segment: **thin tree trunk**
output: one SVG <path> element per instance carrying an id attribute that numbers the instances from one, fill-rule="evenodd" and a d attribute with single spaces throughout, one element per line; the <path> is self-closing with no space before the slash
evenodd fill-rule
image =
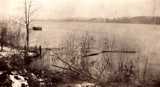
<path id="1" fill-rule="evenodd" d="M 26 24 L 26 33 L 27 31 L 26 39 L 27 43 L 26 41 L 26 50 L 28 53 L 29 49 L 29 24 Z"/>

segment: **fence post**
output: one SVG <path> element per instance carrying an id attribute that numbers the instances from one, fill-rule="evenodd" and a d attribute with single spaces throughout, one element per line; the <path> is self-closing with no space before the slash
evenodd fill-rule
<path id="1" fill-rule="evenodd" d="M 39 53 L 41 59 L 42 56 L 42 48 L 40 44 L 39 49 Z"/>

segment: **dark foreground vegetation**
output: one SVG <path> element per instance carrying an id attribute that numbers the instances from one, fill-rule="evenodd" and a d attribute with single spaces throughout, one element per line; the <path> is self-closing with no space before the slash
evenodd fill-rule
<path id="1" fill-rule="evenodd" d="M 5 23 L 1 23 L 1 32 L 0 36 L 1 40 L 0 65 L 0 87 L 18 87 L 20 86 L 13 86 L 13 81 L 11 80 L 11 76 L 18 80 L 21 75 L 25 79 L 27 84 L 22 83 L 20 87 L 25 87 L 29 86 L 30 87 L 73 87 L 75 86 L 67 85 L 63 86 L 63 84 L 67 84 L 72 83 L 79 84 L 83 82 L 94 83 L 94 87 L 160 87 L 160 78 L 159 76 L 160 72 L 153 69 L 153 68 L 149 62 L 149 58 L 145 55 L 141 54 L 141 49 L 138 44 L 131 39 L 127 37 L 117 37 L 113 34 L 107 33 L 99 37 L 91 33 L 82 33 L 78 35 L 72 34 L 68 34 L 68 36 L 63 40 L 58 49 L 49 49 L 33 47 L 28 50 L 26 55 L 25 50 L 22 45 L 21 40 L 26 36 L 19 29 L 23 28 L 18 25 L 15 27 L 11 27 L 11 24 Z M 2 55 L 4 52 L 13 53 L 11 54 L 7 54 L 6 56 Z M 6 47 L 10 48 L 12 50 L 6 51 Z M 12 31 L 13 28 L 17 30 L 16 31 Z M 89 87 L 88 85 L 84 87 Z"/>

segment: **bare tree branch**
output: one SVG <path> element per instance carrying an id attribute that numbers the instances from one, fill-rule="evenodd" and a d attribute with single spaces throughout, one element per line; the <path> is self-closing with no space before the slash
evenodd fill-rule
<path id="1" fill-rule="evenodd" d="M 129 53 L 130 54 L 134 54 L 138 52 L 134 51 L 124 51 L 116 50 L 113 50 L 109 51 L 103 51 L 99 52 L 86 55 L 82 56 L 85 57 L 90 56 L 94 56 L 105 53 L 115 53 L 128 54 Z"/>

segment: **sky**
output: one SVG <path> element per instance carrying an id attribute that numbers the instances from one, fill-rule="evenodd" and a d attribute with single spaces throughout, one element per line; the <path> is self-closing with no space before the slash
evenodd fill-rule
<path id="1" fill-rule="evenodd" d="M 160 16 L 160 0 L 32 0 L 33 4 L 33 9 L 39 9 L 35 12 L 34 17 L 35 18 L 40 19 L 44 19 L 67 18 L 76 17 L 87 18 L 91 18 L 95 17 L 100 18 L 105 17 L 105 18 L 124 17 L 143 16 Z M 23 6 L 23 1 L 25 0 L 0 0 L 0 13 L 1 17 L 6 17 L 10 16 L 17 17 L 23 16 L 23 11 L 24 13 Z"/>

